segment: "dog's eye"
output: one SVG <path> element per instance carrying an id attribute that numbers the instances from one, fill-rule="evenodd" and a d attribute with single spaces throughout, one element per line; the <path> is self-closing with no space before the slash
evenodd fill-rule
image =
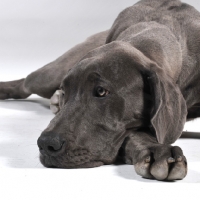
<path id="1" fill-rule="evenodd" d="M 96 97 L 104 97 L 108 95 L 109 93 L 109 91 L 104 88 L 100 86 L 99 85 L 96 89 L 95 94 Z"/>

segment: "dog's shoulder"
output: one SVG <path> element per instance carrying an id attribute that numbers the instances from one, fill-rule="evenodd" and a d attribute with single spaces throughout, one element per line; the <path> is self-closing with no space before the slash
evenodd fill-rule
<path id="1" fill-rule="evenodd" d="M 151 22 L 153 21 L 158 23 L 164 25 L 174 32 L 177 37 L 181 34 L 181 27 L 183 23 L 185 26 L 191 22 L 191 21 L 196 22 L 194 21 L 200 22 L 200 13 L 193 7 L 189 5 L 178 0 L 142 0 L 132 6 L 127 8 L 120 13 L 116 19 L 111 29 L 106 41 L 108 43 L 116 40 L 121 33 L 131 26 L 143 22 Z"/>

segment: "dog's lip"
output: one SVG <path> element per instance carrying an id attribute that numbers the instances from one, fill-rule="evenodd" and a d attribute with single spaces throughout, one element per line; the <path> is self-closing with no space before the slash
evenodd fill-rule
<path id="1" fill-rule="evenodd" d="M 94 152 L 91 153 L 88 149 L 77 148 L 72 150 L 64 148 L 65 149 L 63 152 L 56 155 L 52 154 L 51 155 L 44 153 L 40 151 L 40 160 L 42 164 L 46 167 L 67 168 L 84 168 L 95 167 L 105 164 L 101 161 L 97 160 L 94 159 Z"/>
<path id="2" fill-rule="evenodd" d="M 41 154 L 40 155 L 40 160 L 42 164 L 46 167 L 51 168 L 61 168 L 66 169 L 83 168 L 89 168 L 98 167 L 102 165 L 104 165 L 104 163 L 102 161 L 94 160 L 84 162 L 80 164 L 77 164 L 73 162 L 68 162 L 66 165 L 62 165 L 64 166 L 58 164 L 58 165 L 53 163 L 52 156 L 45 156 Z"/>

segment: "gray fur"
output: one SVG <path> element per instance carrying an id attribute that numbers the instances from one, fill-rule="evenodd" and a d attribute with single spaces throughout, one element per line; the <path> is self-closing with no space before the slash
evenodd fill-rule
<path id="1" fill-rule="evenodd" d="M 200 91 L 199 77 L 200 73 L 200 22 L 200 13 L 192 7 L 177 0 L 141 0 L 136 4 L 126 9 L 120 13 L 110 30 L 96 34 L 72 49 L 55 61 L 32 73 L 27 78 L 16 81 L 0 83 L 0 99 L 15 98 L 25 98 L 34 93 L 46 98 L 50 98 L 61 87 L 60 102 L 60 110 L 38 139 L 38 144 L 41 154 L 41 161 L 44 166 L 67 168 L 92 167 L 114 163 L 118 157 L 122 157 L 125 163 L 133 164 L 137 173 L 146 178 L 154 178 L 160 180 L 173 180 L 185 178 L 187 171 L 187 161 L 180 148 L 171 146 L 181 135 L 185 121 L 199 117 Z M 105 87 L 106 95 L 100 98 L 97 94 L 98 86 Z"/>

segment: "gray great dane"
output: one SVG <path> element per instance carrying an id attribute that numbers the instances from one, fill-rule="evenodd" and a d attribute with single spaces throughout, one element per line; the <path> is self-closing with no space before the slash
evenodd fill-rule
<path id="1" fill-rule="evenodd" d="M 37 94 L 45 98 L 51 98 L 51 109 L 56 114 L 48 126 L 42 133 L 38 140 L 41 162 L 45 167 L 76 168 L 96 167 L 105 164 L 112 164 L 120 157 L 125 163 L 134 165 L 136 172 L 144 178 L 163 180 L 172 180 L 183 179 L 187 173 L 187 162 L 180 147 L 171 145 L 181 136 L 185 121 L 200 117 L 200 13 L 191 6 L 176 0 L 142 0 L 134 5 L 122 11 L 117 18 L 110 30 L 93 35 L 84 42 L 74 47 L 56 60 L 32 73 L 24 79 L 0 83 L 0 99 L 19 99 L 26 98 L 32 94 Z"/>

